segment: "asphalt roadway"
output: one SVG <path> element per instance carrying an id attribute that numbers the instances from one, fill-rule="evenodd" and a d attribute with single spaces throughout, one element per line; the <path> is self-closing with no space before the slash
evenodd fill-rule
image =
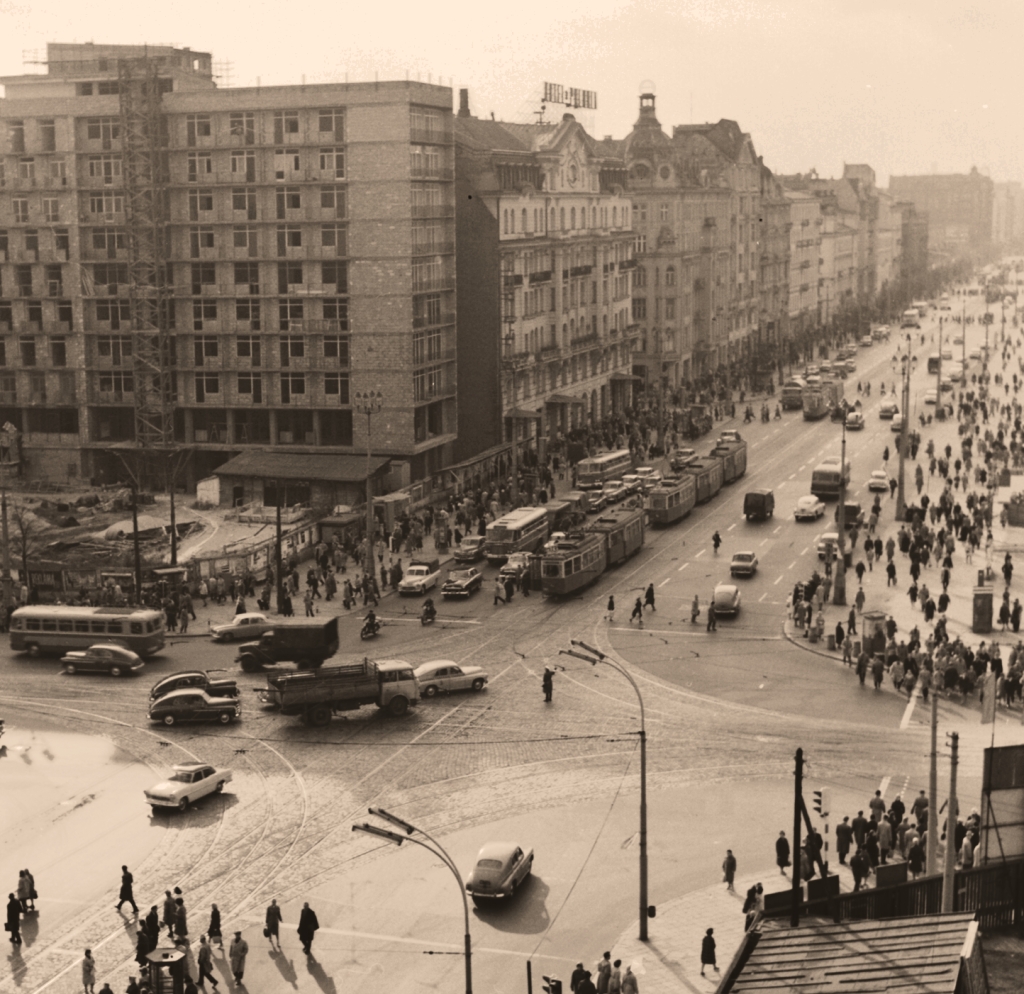
<path id="1" fill-rule="evenodd" d="M 783 638 L 786 597 L 817 566 L 816 541 L 831 519 L 797 524 L 790 513 L 821 457 L 840 454 L 840 426 L 786 412 L 782 421 L 716 424 L 740 429 L 750 443 L 748 474 L 674 527 L 649 531 L 644 549 L 578 597 L 555 603 L 535 594 L 493 607 L 488 584 L 466 604 L 442 603 L 436 625 L 420 627 L 417 599 L 382 601 L 383 634 L 373 643 L 359 643 L 357 612 L 341 621 L 343 658 L 449 659 L 485 667 L 491 680 L 486 691 L 425 701 L 402 720 L 366 708 L 318 730 L 260 708 L 253 692 L 262 678 L 238 672 L 246 710 L 236 726 L 150 727 L 144 714 L 148 688 L 157 677 L 182 668 L 232 667 L 233 650 L 199 637 L 177 638 L 135 679 L 58 675 L 56 662 L 0 654 L 0 700 L 7 725 L 0 774 L 0 878 L 13 885 L 25 865 L 36 875 L 40 913 L 25 929 L 26 944 L 0 966 L 0 991 L 78 991 L 82 949 L 94 949 L 99 979 L 120 993 L 135 970 L 132 918 L 114 912 L 122 862 L 134 871 L 136 898 L 145 909 L 175 884 L 185 891 L 194 950 L 213 901 L 222 909 L 225 935 L 242 928 L 250 946 L 246 990 L 406 992 L 463 989 L 463 906 L 454 877 L 439 860 L 415 845 L 397 847 L 350 830 L 380 804 L 431 833 L 465 876 L 483 842 L 502 838 L 535 850 L 535 875 L 511 903 L 496 908 L 469 908 L 474 984 L 479 991 L 525 992 L 526 968 L 567 977 L 577 960 L 592 961 L 637 919 L 639 753 L 637 696 L 618 672 L 559 654 L 574 637 L 595 645 L 629 667 L 643 695 L 648 736 L 650 903 L 657 905 L 720 880 L 724 849 L 733 848 L 743 870 L 773 867 L 773 841 L 781 828 L 792 834 L 792 754 L 801 745 L 808 759 L 807 788 L 831 786 L 835 812 L 856 814 L 877 789 L 911 796 L 927 785 L 928 733 L 924 708 L 894 694 L 863 689 L 847 669 Z M 860 349 L 845 395 L 855 399 L 857 379 L 872 383 L 864 430 L 846 435 L 855 492 L 867 507 L 866 480 L 895 438 L 878 414 L 880 381 L 899 382 L 892 341 Z M 140 793 L 173 763 L 199 760 L 234 769 L 229 790 L 181 815 L 151 815 Z M 730 555 L 753 550 L 761 563 L 755 577 L 741 581 L 742 610 L 711 633 L 688 620 L 694 592 L 705 604 L 716 582 L 727 579 Z M 940 726 L 961 731 L 960 796 L 977 798 L 986 732 L 976 727 L 977 715 L 943 702 Z M 914 417 L 929 384 L 924 369 L 939 315 L 931 316 L 915 340 Z M 749 525 L 741 515 L 744 492 L 764 485 L 776 491 L 775 518 Z M 284 909 L 283 952 L 272 952 L 261 933 L 264 908 L 274 896 Z M 303 901 L 315 907 L 321 926 L 309 960 L 293 932 Z M 658 596 L 641 629 L 627 621 L 633 600 L 651 582 Z M 556 664 L 554 702 L 545 705 L 539 682 L 544 666 Z M 194 631 L 231 614 L 226 606 L 201 610 Z M 891 527 L 893 500 L 883 498 L 882 529 Z M 231 986 L 226 961 L 217 957 L 215 973 Z M 612 623 L 604 615 L 610 592 L 619 606 Z M 985 333 L 976 324 L 968 331 L 968 349 Z M 710 544 L 716 528 L 725 540 L 717 557 Z M 968 314 L 982 311 L 981 298 L 970 298 Z"/>

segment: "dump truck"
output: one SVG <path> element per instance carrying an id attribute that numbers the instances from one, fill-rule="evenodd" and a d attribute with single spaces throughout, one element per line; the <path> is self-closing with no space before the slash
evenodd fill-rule
<path id="1" fill-rule="evenodd" d="M 338 622 L 337 616 L 325 621 L 281 621 L 263 633 L 258 642 L 243 643 L 238 647 L 236 660 L 245 672 L 257 672 L 269 666 L 281 663 L 294 663 L 299 670 L 316 669 L 337 652 L 339 645 Z"/>
<path id="2" fill-rule="evenodd" d="M 375 661 L 364 657 L 362 662 L 346 665 L 331 665 L 308 671 L 268 674 L 266 687 L 256 691 L 263 703 L 279 709 L 282 714 L 297 716 L 310 725 L 323 726 L 330 722 L 332 715 L 371 704 L 396 716 L 400 716 L 419 703 L 419 686 L 411 663 L 398 660 Z"/>
<path id="3" fill-rule="evenodd" d="M 733 440 L 720 438 L 710 452 L 708 457 L 717 457 L 722 460 L 723 468 L 723 483 L 728 484 L 733 482 L 745 474 L 747 466 L 747 442 L 742 440 Z"/>

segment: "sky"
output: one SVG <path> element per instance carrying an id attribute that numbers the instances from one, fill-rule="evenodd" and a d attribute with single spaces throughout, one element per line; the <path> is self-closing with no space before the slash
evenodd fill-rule
<path id="1" fill-rule="evenodd" d="M 1024 180 L 1024 101 L 1019 83 L 1024 6 L 1021 0 L 692 0 L 520 0 L 514 3 L 393 0 L 299 4 L 264 3 L 259 0 L 176 0 L 163 4 L 102 0 L 91 5 L 60 0 L 0 0 L 0 76 L 43 70 L 22 60 L 45 57 L 46 42 L 168 43 L 212 53 L 224 85 L 241 86 L 415 78 L 469 88 L 472 113 L 513 121 L 535 121 L 544 81 L 597 91 L 598 111 L 576 113 L 593 135 L 625 137 L 637 117 L 639 93 L 653 88 L 659 119 L 667 133 L 672 125 L 729 118 L 738 122 L 768 166 L 782 174 L 816 169 L 821 176 L 839 176 L 845 162 L 869 163 L 883 187 L 891 174 L 965 172 L 974 166 L 997 181 Z M 546 119 L 556 119 L 566 108 L 549 106 Z"/>

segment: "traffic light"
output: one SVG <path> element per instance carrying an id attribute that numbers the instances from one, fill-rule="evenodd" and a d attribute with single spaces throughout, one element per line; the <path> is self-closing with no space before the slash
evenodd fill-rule
<path id="1" fill-rule="evenodd" d="M 830 812 L 830 792 L 828 788 L 821 788 L 823 789 L 813 791 L 813 806 L 815 811 L 823 817 L 827 817 Z"/>
<path id="2" fill-rule="evenodd" d="M 544 983 L 541 988 L 547 993 L 545 994 L 562 994 L 562 981 L 554 977 L 542 976 Z"/>

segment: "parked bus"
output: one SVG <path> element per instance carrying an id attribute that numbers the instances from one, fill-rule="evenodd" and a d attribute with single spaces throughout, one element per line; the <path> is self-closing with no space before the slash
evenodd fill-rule
<path id="1" fill-rule="evenodd" d="M 623 475 L 633 472 L 632 458 L 628 449 L 605 453 L 582 460 L 577 464 L 577 488 L 582 490 L 593 489 L 602 489 L 606 481 L 621 479 Z"/>
<path id="2" fill-rule="evenodd" d="M 838 498 L 843 481 L 840 472 L 840 457 L 831 457 L 817 466 L 812 472 L 811 493 L 821 499 Z M 847 461 L 845 468 L 845 485 L 849 486 L 850 476 L 850 465 Z"/>
<path id="3" fill-rule="evenodd" d="M 165 617 L 162 611 L 147 609 L 53 605 L 19 607 L 11 614 L 10 625 L 11 649 L 35 656 L 44 653 L 58 653 L 87 648 L 95 643 L 114 642 L 124 645 L 143 658 L 160 651 L 165 646 Z"/>
<path id="4" fill-rule="evenodd" d="M 487 561 L 493 565 L 501 565 L 506 561 L 509 555 L 515 552 L 537 552 L 548 538 L 550 518 L 547 509 L 543 507 L 523 507 L 512 511 L 487 526 L 484 549 Z"/>

